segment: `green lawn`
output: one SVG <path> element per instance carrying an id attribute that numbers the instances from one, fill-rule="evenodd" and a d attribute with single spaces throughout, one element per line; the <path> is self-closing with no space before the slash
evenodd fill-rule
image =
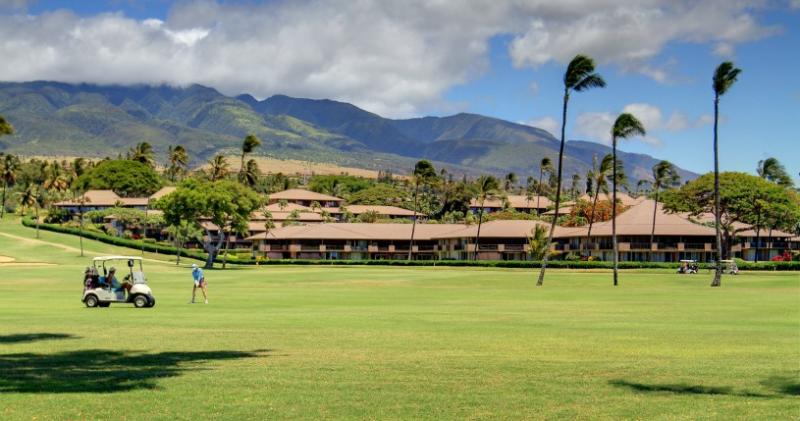
<path id="1" fill-rule="evenodd" d="M 113 305 L 106 309 L 85 309 L 80 302 L 82 269 L 90 259 L 76 257 L 77 238 L 42 231 L 42 242 L 31 241 L 34 232 L 9 220 L 0 223 L 0 255 L 17 259 L 15 264 L 0 264 L 0 419 L 313 419 L 787 419 L 800 417 L 800 275 L 796 273 L 750 273 L 724 278 L 723 288 L 709 289 L 710 275 L 681 276 L 665 271 L 624 271 L 616 289 L 608 272 L 550 271 L 544 287 L 536 288 L 531 270 L 452 268 L 312 267 L 253 267 L 208 271 L 211 304 L 187 305 L 192 284 L 188 268 L 151 260 L 145 266 L 158 303 L 152 310 Z M 88 255 L 138 252 L 87 241 Z"/>

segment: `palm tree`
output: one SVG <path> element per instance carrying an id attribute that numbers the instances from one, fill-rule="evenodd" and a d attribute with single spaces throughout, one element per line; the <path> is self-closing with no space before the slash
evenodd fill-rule
<path id="1" fill-rule="evenodd" d="M 33 208 L 35 213 L 36 229 L 36 238 L 39 238 L 39 219 L 40 197 L 40 193 L 38 188 L 34 183 L 29 183 L 24 190 L 19 193 L 19 201 L 22 206 L 27 209 Z"/>
<path id="2" fill-rule="evenodd" d="M 595 218 L 597 202 L 601 191 L 607 195 L 608 193 L 608 186 L 607 181 L 609 178 L 609 174 L 612 170 L 613 160 L 613 154 L 606 154 L 600 162 L 592 172 L 593 178 L 593 183 L 594 191 L 592 197 L 591 215 L 589 219 L 589 224 L 587 234 L 587 247 L 588 249 L 588 244 L 591 240 L 591 234 Z M 592 254 L 590 250 L 588 254 Z"/>
<path id="3" fill-rule="evenodd" d="M 715 274 L 711 284 L 712 287 L 717 287 L 721 285 L 722 267 L 722 245 L 720 205 L 719 159 L 718 152 L 718 133 L 719 103 L 720 99 L 736 81 L 741 70 L 735 67 L 732 62 L 725 62 L 720 64 L 716 69 L 713 77 L 714 103 L 713 149 L 714 159 L 714 205 L 716 240 L 716 255 Z"/>
<path id="4" fill-rule="evenodd" d="M 476 182 L 476 198 L 479 203 L 479 208 L 478 225 L 475 245 L 474 260 L 477 261 L 478 257 L 480 234 L 485 201 L 488 199 L 493 199 L 497 197 L 500 184 L 494 176 L 481 175 Z"/>
<path id="5" fill-rule="evenodd" d="M 611 203 L 612 215 L 612 235 L 613 257 L 613 282 L 614 286 L 618 286 L 618 248 L 616 232 L 617 187 L 618 179 L 617 144 L 618 139 L 625 139 L 634 136 L 644 136 L 646 133 L 645 129 L 640 121 L 630 113 L 623 113 L 617 117 L 611 131 L 612 139 L 612 154 L 613 158 L 612 173 L 612 199 Z"/>
<path id="6" fill-rule="evenodd" d="M 276 228 L 276 226 L 274 222 L 272 213 L 269 210 L 265 209 L 263 211 L 263 215 L 265 219 L 264 225 L 265 231 L 265 239 L 269 237 L 268 236 L 271 231 L 272 230 Z M 265 251 L 265 255 L 266 257 L 266 253 Z"/>
<path id="7" fill-rule="evenodd" d="M 544 254 L 548 252 L 549 246 L 547 242 L 547 230 L 545 226 L 537 224 L 531 231 L 531 235 L 528 236 L 529 254 L 532 260 L 540 260 L 543 258 Z"/>
<path id="8" fill-rule="evenodd" d="M 605 87 L 606 83 L 600 75 L 594 72 L 595 68 L 594 62 L 592 58 L 581 55 L 577 55 L 571 61 L 564 76 L 564 89 L 562 115 L 561 140 L 558 160 L 555 205 L 555 214 L 552 221 L 548 238 L 548 246 L 552 243 L 553 237 L 559 214 L 558 215 L 560 205 L 563 159 L 565 144 L 565 134 L 568 104 L 571 91 L 580 92 L 594 88 L 600 88 Z M 544 278 L 549 254 L 545 254 L 543 259 L 539 276 L 537 286 L 543 285 Z"/>
<path id="9" fill-rule="evenodd" d="M 209 161 L 210 171 L 210 178 L 212 182 L 220 180 L 227 176 L 229 172 L 229 165 L 225 157 L 221 154 L 217 154 Z"/>
<path id="10" fill-rule="evenodd" d="M 182 145 L 177 145 L 173 147 L 171 145 L 168 149 L 168 160 L 169 164 L 168 173 L 172 181 L 175 181 L 180 177 L 178 176 L 186 173 L 189 159 L 186 149 Z"/>
<path id="11" fill-rule="evenodd" d="M 3 183 L 2 200 L 0 203 L 0 219 L 2 219 L 5 213 L 6 195 L 8 186 L 16 183 L 17 176 L 21 168 L 21 164 L 19 158 L 14 155 L 7 154 L 3 156 L 0 168 L 0 177 Z"/>
<path id="12" fill-rule="evenodd" d="M 680 183 L 680 176 L 675 166 L 670 161 L 662 160 L 652 168 L 653 181 L 652 183 L 654 194 L 654 201 L 653 219 L 650 242 L 651 246 L 654 242 L 655 230 L 659 197 L 659 192 L 662 187 L 670 188 L 678 186 Z"/>
<path id="13" fill-rule="evenodd" d="M 543 176 L 545 172 L 552 173 L 552 162 L 550 158 L 544 157 L 540 162 L 540 172 L 538 184 L 537 195 L 537 209 L 541 209 L 540 206 L 540 198 L 543 193 L 543 186 L 542 182 Z"/>
<path id="14" fill-rule="evenodd" d="M 155 160 L 152 145 L 147 142 L 140 142 L 130 149 L 128 153 L 128 159 L 134 161 L 142 163 L 152 168 L 156 167 L 155 166 Z"/>
<path id="15" fill-rule="evenodd" d="M 253 187 L 256 183 L 260 175 L 260 170 L 257 163 L 255 159 L 249 159 L 245 165 L 244 171 L 240 173 L 242 182 L 248 186 Z"/>
<path id="16" fill-rule="evenodd" d="M 245 163 L 245 159 L 246 155 L 252 153 L 257 147 L 261 145 L 261 141 L 254 135 L 250 134 L 245 137 L 242 144 L 242 151 L 241 156 L 240 171 L 239 175 L 240 181 L 245 182 L 245 170 L 246 172 Z"/>
<path id="17" fill-rule="evenodd" d="M 770 157 L 765 160 L 761 160 L 758 162 L 757 173 L 761 177 L 784 187 L 791 188 L 794 184 L 791 178 L 786 171 L 784 166 L 774 157 Z"/>
<path id="18" fill-rule="evenodd" d="M 517 176 L 514 172 L 510 172 L 505 176 L 504 181 L 504 190 L 507 192 L 511 191 L 511 189 L 515 186 L 518 181 L 518 177 Z"/>
<path id="19" fill-rule="evenodd" d="M 415 187 L 414 192 L 414 204 L 412 228 L 409 248 L 408 253 L 408 261 L 412 260 L 412 253 L 414 242 L 415 229 L 417 221 L 418 203 L 418 198 L 420 186 L 423 186 L 431 183 L 437 176 L 436 170 L 430 161 L 426 160 L 421 160 L 416 163 L 412 176 Z"/>

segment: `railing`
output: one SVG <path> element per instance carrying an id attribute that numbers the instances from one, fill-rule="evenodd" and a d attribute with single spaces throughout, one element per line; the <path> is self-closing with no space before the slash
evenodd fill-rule
<path id="1" fill-rule="evenodd" d="M 479 244 L 479 251 L 497 251 L 498 249 L 498 245 L 496 244 Z"/>
<path id="2" fill-rule="evenodd" d="M 657 243 L 657 249 L 660 250 L 677 250 L 678 248 L 678 244 L 676 243 Z"/>
<path id="3" fill-rule="evenodd" d="M 642 250 L 642 249 L 646 250 L 650 250 L 651 248 L 651 243 L 647 242 L 648 243 L 640 242 L 631 242 L 630 245 L 630 249 Z"/>
<path id="4" fill-rule="evenodd" d="M 418 251 L 432 251 L 436 250 L 436 246 L 434 245 L 419 245 L 418 247 Z"/>
<path id="5" fill-rule="evenodd" d="M 506 244 L 505 247 L 505 251 L 524 251 L 525 248 L 523 244 Z"/>
<path id="6" fill-rule="evenodd" d="M 705 248 L 705 243 L 685 243 L 684 248 L 686 250 L 704 250 Z"/>

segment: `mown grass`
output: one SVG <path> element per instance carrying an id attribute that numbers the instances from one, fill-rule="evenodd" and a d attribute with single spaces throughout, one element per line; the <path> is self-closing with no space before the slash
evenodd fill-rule
<path id="1" fill-rule="evenodd" d="M 667 271 L 628 271 L 621 273 L 621 286 L 613 288 L 607 271 L 550 271 L 544 288 L 535 288 L 532 270 L 467 268 L 319 267 L 254 267 L 207 271 L 211 304 L 187 305 L 192 286 L 188 270 L 148 254 L 147 273 L 159 303 L 151 310 L 117 305 L 107 309 L 85 309 L 79 301 L 82 269 L 90 259 L 77 257 L 78 238 L 42 231 L 42 242 L 31 241 L 34 231 L 8 221 L 0 223 L 0 254 L 22 261 L 54 265 L 0 264 L 0 418 L 7 419 L 507 419 L 787 419 L 800 417 L 800 275 L 793 273 L 749 273 L 725 278 L 722 289 L 708 288 L 708 275 L 680 276 Z M 140 253 L 86 240 L 87 255 Z"/>

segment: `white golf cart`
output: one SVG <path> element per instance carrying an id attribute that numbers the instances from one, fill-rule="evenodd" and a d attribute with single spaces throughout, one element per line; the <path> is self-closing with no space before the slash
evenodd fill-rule
<path id="1" fill-rule="evenodd" d="M 94 258 L 92 267 L 84 279 L 84 289 L 82 301 L 87 307 L 107 307 L 112 303 L 132 303 L 136 308 L 152 307 L 156 304 L 150 288 L 147 284 L 142 267 L 142 258 L 129 256 L 103 256 Z M 110 270 L 116 262 L 120 267 L 122 263 L 127 266 L 128 272 L 123 278 L 123 284 L 107 278 Z M 123 270 L 114 276 L 122 276 Z M 126 286 L 129 287 L 126 294 Z"/>
<path id="2" fill-rule="evenodd" d="M 698 273 L 699 266 L 695 260 L 686 259 L 684 260 L 680 260 L 680 265 L 678 269 L 677 273 L 682 274 L 694 274 Z"/>
<path id="3" fill-rule="evenodd" d="M 734 275 L 738 275 L 739 270 L 738 266 L 734 260 L 720 260 L 720 261 L 724 266 L 724 267 L 723 271 L 728 273 L 729 274 Z"/>

